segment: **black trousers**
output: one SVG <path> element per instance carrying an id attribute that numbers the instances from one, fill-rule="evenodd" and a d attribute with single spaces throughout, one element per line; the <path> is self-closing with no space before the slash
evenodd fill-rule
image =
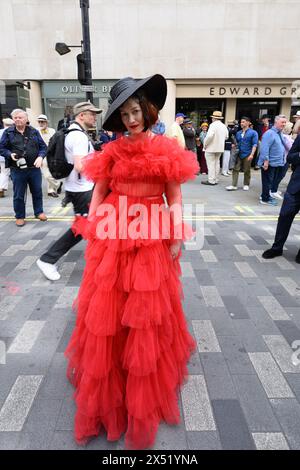
<path id="1" fill-rule="evenodd" d="M 54 264 L 65 254 L 74 246 L 82 240 L 81 235 L 75 236 L 72 230 L 68 229 L 60 238 L 51 245 L 47 251 L 40 257 L 41 261 L 52 264 Z M 89 204 L 91 200 L 93 190 L 85 192 L 72 192 L 66 191 L 66 197 L 68 202 L 72 202 L 74 209 L 74 213 L 82 215 L 88 214 L 89 208 Z"/>
<path id="2" fill-rule="evenodd" d="M 293 194 L 286 192 L 284 198 L 279 217 L 276 231 L 274 243 L 272 247 L 274 250 L 281 251 L 288 237 L 291 226 L 294 219 L 300 209 L 300 192 Z"/>

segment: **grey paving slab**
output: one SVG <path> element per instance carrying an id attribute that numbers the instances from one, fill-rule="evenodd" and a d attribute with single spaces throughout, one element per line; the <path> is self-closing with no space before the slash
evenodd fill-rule
<path id="1" fill-rule="evenodd" d="M 247 310 L 249 314 L 250 318 L 254 325 L 261 335 L 264 334 L 279 334 L 280 332 L 278 328 L 270 316 L 262 306 L 260 307 L 247 306 Z"/>
<path id="2" fill-rule="evenodd" d="M 199 284 L 200 285 L 204 286 L 208 286 L 213 285 L 213 281 L 210 273 L 209 270 L 205 269 L 194 269 L 194 272 L 197 280 Z"/>
<path id="3" fill-rule="evenodd" d="M 256 278 L 257 276 L 256 272 L 255 272 L 247 262 L 234 262 L 235 265 L 238 270 L 244 278 Z"/>
<path id="4" fill-rule="evenodd" d="M 163 450 L 184 450 L 188 449 L 186 434 L 185 430 L 183 426 L 169 426 L 164 423 L 159 427 L 154 446 L 153 445 L 152 449 Z"/>
<path id="5" fill-rule="evenodd" d="M 198 352 L 219 352 L 221 351 L 219 343 L 213 327 L 211 321 L 207 320 L 193 320 L 192 323 L 194 332 L 198 347 Z"/>
<path id="6" fill-rule="evenodd" d="M 258 296 L 258 298 L 262 305 L 273 320 L 289 320 L 290 318 L 289 316 L 284 309 L 273 296 Z"/>
<path id="7" fill-rule="evenodd" d="M 253 438 L 255 442 L 256 448 L 258 450 L 289 450 L 289 447 L 284 435 L 280 432 L 277 433 L 252 433 Z"/>
<path id="8" fill-rule="evenodd" d="M 250 450 L 255 449 L 255 445 L 240 404 L 238 400 L 212 400 L 212 406 L 223 450 Z"/>
<path id="9" fill-rule="evenodd" d="M 286 373 L 285 376 L 286 379 L 293 392 L 299 403 L 300 403 L 300 377 L 298 374 Z M 298 359 L 300 356 L 300 355 L 298 355 Z"/>
<path id="10" fill-rule="evenodd" d="M 0 411 L 0 431 L 21 431 L 42 380 L 44 376 L 19 376 L 16 381 Z"/>
<path id="11" fill-rule="evenodd" d="M 0 450 L 15 450 L 18 444 L 20 437 L 20 433 L 18 432 L 0 432 Z"/>
<path id="12" fill-rule="evenodd" d="M 223 307 L 224 305 L 221 297 L 216 287 L 214 286 L 200 286 L 206 305 L 210 307 Z"/>
<path id="13" fill-rule="evenodd" d="M 299 299 L 300 295 L 300 289 L 299 282 L 300 281 L 296 282 L 290 277 L 277 277 L 278 282 L 282 285 L 285 290 L 292 296 L 294 296 Z"/>
<path id="14" fill-rule="evenodd" d="M 250 359 L 264 388 L 266 393 L 269 398 L 289 398 L 294 397 L 293 393 L 280 370 L 270 353 L 248 353 Z"/>
<path id="15" fill-rule="evenodd" d="M 195 376 L 190 376 L 187 383 L 186 383 L 181 392 L 183 406 L 185 426 L 187 431 L 214 431 L 216 428 L 212 413 L 211 407 L 204 377 L 200 375 Z"/>
<path id="16" fill-rule="evenodd" d="M 231 376 L 244 414 L 249 428 L 252 431 L 266 432 L 269 431 L 281 431 L 281 428 L 279 424 L 261 383 L 256 375 L 244 374 L 236 374 Z"/>
<path id="17" fill-rule="evenodd" d="M 33 432 L 24 431 L 20 432 L 20 435 L 18 443 L 15 450 L 45 450 L 50 449 L 50 445 L 54 432 L 50 430 L 42 431 L 38 430 Z"/>
<path id="18" fill-rule="evenodd" d="M 233 323 L 235 328 L 237 337 L 239 338 L 247 352 L 267 352 L 268 350 L 267 346 L 261 335 L 259 331 L 255 326 L 252 320 L 248 319 L 236 319 Z"/>
<path id="19" fill-rule="evenodd" d="M 237 394 L 232 380 L 232 377 L 229 371 L 228 366 L 222 353 L 200 353 L 200 358 L 203 368 L 210 399 L 229 399 L 236 398 Z"/>
<path id="20" fill-rule="evenodd" d="M 23 427 L 23 431 L 34 432 L 40 431 L 38 432 L 44 433 L 48 430 L 55 431 L 57 421 L 59 417 L 60 411 L 62 407 L 62 399 L 44 398 L 40 398 L 38 395 L 35 400 L 27 417 L 26 422 Z"/>
<path id="21" fill-rule="evenodd" d="M 19 353 L 25 354 L 31 351 L 32 348 L 39 335 L 45 324 L 45 321 L 26 321 L 18 334 L 12 343 L 10 347 L 7 352 L 8 354 Z"/>
<path id="22" fill-rule="evenodd" d="M 247 352 L 242 343 L 236 336 L 220 336 L 219 339 L 221 349 L 231 374 L 254 374 L 255 372 L 251 363 L 248 356 Z"/>
<path id="23" fill-rule="evenodd" d="M 207 263 L 217 263 L 218 261 L 218 260 L 215 254 L 212 250 L 204 250 L 204 249 L 200 251 L 200 253 L 204 262 Z"/>
<path id="24" fill-rule="evenodd" d="M 208 310 L 210 313 L 209 319 L 210 318 L 215 331 L 218 337 L 221 336 L 233 336 L 237 333 L 234 327 L 234 322 L 228 313 L 225 308 L 221 308 L 215 309 L 216 308 L 211 308 Z"/>
<path id="25" fill-rule="evenodd" d="M 35 321 L 40 321 L 47 320 L 57 300 L 58 296 L 52 295 L 54 296 L 46 296 L 42 295 L 42 296 L 30 315 L 30 320 Z"/>
<path id="26" fill-rule="evenodd" d="M 274 410 L 283 430 L 286 439 L 291 449 L 296 450 L 300 450 L 300 405 L 296 399 L 270 399 L 271 403 Z"/>
<path id="27" fill-rule="evenodd" d="M 220 440 L 217 431 L 202 431 L 198 432 L 194 431 L 189 431 L 186 433 L 187 437 L 187 444 L 189 450 L 221 450 L 222 448 Z"/>
<path id="28" fill-rule="evenodd" d="M 227 295 L 229 296 L 222 296 L 222 299 L 227 310 L 232 319 L 249 319 L 249 315 L 246 308 L 241 302 L 237 296 L 233 296 Z"/>
<path id="29" fill-rule="evenodd" d="M 198 351 L 196 351 L 190 358 L 189 362 L 188 363 L 188 373 L 192 375 L 199 375 L 203 374 L 203 370 L 199 355 Z"/>
<path id="30" fill-rule="evenodd" d="M 67 365 L 67 361 L 63 353 L 56 353 L 53 357 L 52 361 L 48 369 L 47 374 L 41 385 L 39 390 L 38 397 L 41 398 L 62 399 L 66 397 L 73 397 L 74 389 L 67 379 L 66 375 Z"/>

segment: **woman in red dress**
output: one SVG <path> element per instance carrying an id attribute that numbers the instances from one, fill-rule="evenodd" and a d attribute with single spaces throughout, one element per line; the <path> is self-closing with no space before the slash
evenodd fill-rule
<path id="1" fill-rule="evenodd" d="M 182 297 L 179 260 L 182 241 L 192 234 L 182 222 L 180 184 L 195 177 L 199 169 L 194 153 L 183 150 L 176 141 L 164 136 L 152 134 L 150 130 L 165 102 L 167 89 L 165 80 L 160 74 L 141 80 L 126 78 L 119 81 L 112 87 L 110 105 L 103 124 L 104 129 L 129 133 L 106 145 L 103 150 L 85 159 L 84 172 L 95 184 L 88 218 L 78 217 L 73 226 L 74 233 L 81 233 L 88 241 L 85 254 L 86 264 L 78 296 L 74 304 L 77 314 L 76 325 L 66 351 L 68 362 L 68 378 L 76 388 L 75 399 L 77 406 L 75 421 L 75 438 L 78 443 L 84 443 L 106 430 L 108 440 L 118 440 L 125 433 L 125 448 L 138 449 L 153 446 L 159 423 L 163 421 L 173 425 L 179 423 L 178 392 L 187 375 L 186 364 L 196 344 L 188 331 L 181 303 Z"/>

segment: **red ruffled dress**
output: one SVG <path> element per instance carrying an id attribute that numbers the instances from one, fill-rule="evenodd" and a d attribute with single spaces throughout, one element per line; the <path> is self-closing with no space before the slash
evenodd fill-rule
<path id="1" fill-rule="evenodd" d="M 96 182 L 107 180 L 110 191 L 98 209 L 96 214 L 88 218 L 77 218 L 72 229 L 88 240 L 85 256 L 86 264 L 78 296 L 74 304 L 77 314 L 76 326 L 65 353 L 69 361 L 67 374 L 76 389 L 75 398 L 77 409 L 75 420 L 75 438 L 78 443 L 85 443 L 92 437 L 106 431 L 108 440 L 118 440 L 124 432 L 126 448 L 137 449 L 153 446 L 159 423 L 163 421 L 173 425 L 180 422 L 177 394 L 181 385 L 187 376 L 187 362 L 195 346 L 195 342 L 189 333 L 181 303 L 182 294 L 179 259 L 173 261 L 169 248 L 179 227 L 171 221 L 171 229 L 167 226 L 170 213 L 163 198 L 170 182 L 182 183 L 194 177 L 200 170 L 194 154 L 179 147 L 176 141 L 163 136 L 150 137 L 143 134 L 134 139 L 123 137 L 105 146 L 104 150 L 86 158 L 84 172 L 86 176 Z M 163 208 L 157 218 L 157 212 L 150 211 L 154 206 Z M 116 220 L 116 231 L 113 223 L 108 230 L 111 220 Z M 181 201 L 181 194 L 176 194 L 177 200 Z M 110 236 L 103 236 L 106 229 Z"/>

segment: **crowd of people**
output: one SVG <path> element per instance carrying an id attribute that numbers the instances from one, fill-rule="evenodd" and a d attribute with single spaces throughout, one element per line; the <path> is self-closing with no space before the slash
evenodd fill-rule
<path id="1" fill-rule="evenodd" d="M 293 219 L 300 209 L 300 137 L 297 123 L 292 127 L 284 115 L 277 115 L 272 126 L 265 116 L 258 130 L 254 130 L 249 117 L 243 116 L 239 122 L 223 123 L 224 117 L 220 111 L 213 111 L 210 123 L 204 122 L 196 129 L 192 120 L 180 112 L 176 114 L 174 123 L 167 130 L 158 113 L 164 106 L 167 93 L 166 79 L 158 74 L 142 80 L 135 80 L 129 77 L 119 80 L 110 91 L 111 98 L 100 135 L 92 139 L 98 114 L 103 111 L 89 102 L 77 103 L 72 110 L 72 120 L 68 122 L 66 116 L 58 126 L 64 130 L 63 155 L 71 169 L 64 180 L 65 202 L 72 203 L 76 217 L 72 226 L 46 250 L 37 261 L 37 266 L 47 279 L 55 281 L 61 278 L 56 262 L 84 237 L 87 241 L 85 256 L 86 263 L 77 299 L 73 304 L 77 314 L 77 321 L 65 353 L 68 360 L 67 376 L 76 389 L 75 440 L 83 445 L 106 429 L 108 440 L 118 440 L 124 433 L 126 448 L 144 448 L 153 446 L 160 421 L 175 424 L 180 421 L 177 393 L 187 376 L 187 362 L 196 345 L 188 330 L 181 302 L 180 265 L 182 242 L 193 236 L 193 229 L 183 222 L 181 184 L 201 174 L 208 175 L 203 184 L 213 186 L 218 185 L 220 172 L 226 177 L 232 176 L 232 185 L 225 187 L 229 191 L 237 191 L 239 174 L 243 173 L 243 190 L 248 191 L 251 183 L 251 166 L 260 168 L 262 180 L 261 203 L 273 205 L 281 198 L 278 187 L 290 163 L 293 171 L 282 205 L 273 246 L 261 255 L 268 259 L 281 256 Z M 27 185 L 31 191 L 35 217 L 42 221 L 48 220 L 43 210 L 42 171 L 47 184 L 48 197 L 59 197 L 62 182 L 52 177 L 50 159 L 47 164 L 47 146 L 55 134 L 44 114 L 39 115 L 36 128 L 29 125 L 27 112 L 16 108 L 11 114 L 12 120 L 6 118 L 0 141 L 2 192 L 6 191 L 9 174 L 13 182 L 13 203 L 17 227 L 25 225 Z M 147 228 L 132 232 L 132 208 L 146 207 Z M 112 214 L 118 214 L 113 230 L 114 236 L 103 237 L 99 235 L 109 205 Z M 158 204 L 162 209 L 161 218 L 157 221 L 151 209 Z M 108 144 L 98 152 L 95 148 L 98 139 Z M 124 196 L 129 211 L 124 215 Z M 173 207 L 180 207 L 179 216 L 173 211 Z M 300 249 L 295 261 L 300 264 Z"/>
<path id="2" fill-rule="evenodd" d="M 174 122 L 170 128 L 168 134 L 177 140 L 181 146 L 196 153 L 202 175 L 207 175 L 207 180 L 200 182 L 208 186 L 216 186 L 219 182 L 220 173 L 226 177 L 232 176 L 232 183 L 225 188 L 229 191 L 236 191 L 238 187 L 239 175 L 243 173 L 243 191 L 250 190 L 251 170 L 261 170 L 262 191 L 258 201 L 262 204 L 271 205 L 277 205 L 279 200 L 283 200 L 283 196 L 279 190 L 279 185 L 285 176 L 289 167 L 287 160 L 287 155 L 300 131 L 300 110 L 293 116 L 295 123 L 290 122 L 284 114 L 276 116 L 273 124 L 267 115 L 263 115 L 255 130 L 251 119 L 247 116 L 243 116 L 240 120 L 228 121 L 227 126 L 223 123 L 224 117 L 220 111 L 214 111 L 211 116 L 211 125 L 206 120 L 197 127 L 185 114 L 180 112 L 176 114 Z"/>

